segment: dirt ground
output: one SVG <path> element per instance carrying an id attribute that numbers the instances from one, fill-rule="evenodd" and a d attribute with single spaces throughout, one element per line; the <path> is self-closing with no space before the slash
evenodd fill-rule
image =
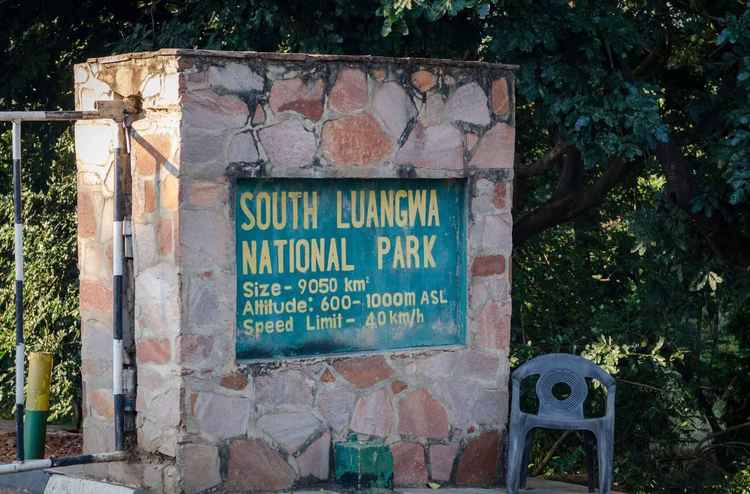
<path id="1" fill-rule="evenodd" d="M 82 450 L 82 434 L 74 432 L 70 432 L 62 430 L 48 430 L 47 434 L 45 454 L 45 458 L 75 455 L 81 454 Z M 16 436 L 15 431 L 0 431 L 0 462 L 4 463 L 15 461 Z"/>

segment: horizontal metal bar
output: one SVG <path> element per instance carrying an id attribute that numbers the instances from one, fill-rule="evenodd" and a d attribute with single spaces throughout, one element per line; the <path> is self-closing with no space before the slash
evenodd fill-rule
<path id="1" fill-rule="evenodd" d="M 95 463 L 113 462 L 125 460 L 128 455 L 125 451 L 118 451 L 114 452 L 100 453 L 34 460 L 30 460 L 7 464 L 0 464 L 0 475 L 20 472 L 75 465 Z"/>
<path id="2" fill-rule="evenodd" d="M 0 121 L 64 121 L 87 120 L 93 119 L 108 118 L 97 111 L 12 111 L 4 112 L 0 111 Z"/>

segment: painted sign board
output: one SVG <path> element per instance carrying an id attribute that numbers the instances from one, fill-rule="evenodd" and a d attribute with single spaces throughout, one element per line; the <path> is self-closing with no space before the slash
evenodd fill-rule
<path id="1" fill-rule="evenodd" d="M 393 179 L 239 179 L 236 191 L 237 332 L 236 351 L 238 360 L 270 359 L 330 355 L 464 344 L 466 328 L 466 236 L 465 181 L 457 180 Z"/>

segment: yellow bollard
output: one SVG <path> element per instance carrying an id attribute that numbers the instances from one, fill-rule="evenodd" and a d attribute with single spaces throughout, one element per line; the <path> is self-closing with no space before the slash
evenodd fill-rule
<path id="1" fill-rule="evenodd" d="M 43 459 L 45 450 L 46 425 L 49 409 L 49 394 L 52 364 L 52 354 L 43 352 L 31 352 L 29 356 L 29 367 L 28 390 L 24 426 L 24 459 Z"/>

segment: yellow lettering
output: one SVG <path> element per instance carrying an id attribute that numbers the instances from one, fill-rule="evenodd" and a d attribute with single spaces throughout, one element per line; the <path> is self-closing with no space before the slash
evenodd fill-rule
<path id="1" fill-rule="evenodd" d="M 399 235 L 396 239 L 393 257 L 392 265 L 393 269 L 398 269 L 396 268 L 405 269 L 405 259 L 403 250 L 403 246 Z"/>
<path id="2" fill-rule="evenodd" d="M 340 267 L 336 242 L 334 238 L 330 239 L 329 248 L 328 261 L 326 267 L 328 272 L 333 270 L 338 271 Z"/>
<path id="3" fill-rule="evenodd" d="M 311 205 L 309 198 L 310 193 L 306 192 L 303 193 L 303 224 L 305 229 L 309 229 L 312 223 L 311 229 L 317 229 L 318 191 L 313 191 Z"/>
<path id="4" fill-rule="evenodd" d="M 249 244 L 248 241 L 242 241 L 242 257 L 243 275 L 256 274 L 256 243 L 257 242 L 253 241 Z"/>
<path id="5" fill-rule="evenodd" d="M 295 242 L 295 250 L 296 268 L 298 272 L 304 273 L 308 271 L 310 262 L 310 247 L 307 239 L 300 239 Z"/>
<path id="6" fill-rule="evenodd" d="M 427 226 L 440 226 L 437 192 L 436 189 L 431 189 L 430 191 L 429 212 L 427 222 Z"/>
<path id="7" fill-rule="evenodd" d="M 302 196 L 302 192 L 293 191 L 295 192 L 289 192 L 288 196 L 291 202 L 292 208 L 292 218 L 293 229 L 298 229 L 299 225 L 299 217 L 298 219 L 299 211 L 299 201 Z"/>
<path id="8" fill-rule="evenodd" d="M 272 220 L 273 228 L 277 230 L 281 230 L 285 228 L 286 224 L 286 192 L 281 192 L 280 201 L 278 192 L 272 192 Z"/>
<path id="9" fill-rule="evenodd" d="M 311 253 L 310 255 L 312 260 L 311 271 L 314 272 L 319 272 L 324 271 L 325 267 L 325 260 L 324 256 L 325 250 L 325 240 L 321 238 L 322 239 L 311 239 Z"/>
<path id="10" fill-rule="evenodd" d="M 268 243 L 265 240 L 261 245 L 260 264 L 259 262 L 258 270 L 259 274 L 268 274 L 272 273 L 272 268 Z M 255 243 L 253 240 L 253 244 Z"/>
<path id="11" fill-rule="evenodd" d="M 276 248 L 277 264 L 277 273 L 284 273 L 284 265 L 283 261 L 284 257 L 284 247 L 287 245 L 288 241 L 284 239 L 273 240 L 273 243 Z"/>
<path id="12" fill-rule="evenodd" d="M 343 217 L 343 194 L 341 191 L 337 191 L 336 194 L 337 200 L 336 198 L 337 206 L 337 228 L 342 229 L 346 229 L 350 228 L 349 222 L 344 222 Z"/>
<path id="13" fill-rule="evenodd" d="M 248 231 L 254 228 L 255 224 L 255 218 L 247 204 L 247 202 L 251 201 L 254 195 L 250 192 L 243 192 L 240 197 L 240 206 L 247 220 L 241 224 L 241 228 L 245 231 Z"/>
<path id="14" fill-rule="evenodd" d="M 266 192 L 261 192 L 257 194 L 256 203 L 256 212 L 258 217 L 257 222 L 258 229 L 263 230 L 267 230 L 270 224 L 270 195 Z"/>
<path id="15" fill-rule="evenodd" d="M 378 219 L 377 206 L 376 192 L 374 190 L 370 190 L 368 196 L 367 221 L 367 228 L 372 227 L 379 228 L 380 226 Z"/>
<path id="16" fill-rule="evenodd" d="M 364 226 L 365 222 L 365 191 L 351 191 L 351 220 L 352 228 L 360 228 Z M 357 199 L 357 195 L 359 195 L 359 202 Z"/>
<path id="17" fill-rule="evenodd" d="M 381 210 L 380 215 L 381 213 L 380 223 L 383 227 L 387 225 L 392 227 L 394 223 L 394 219 L 393 215 L 394 211 L 394 191 L 390 190 L 386 191 L 381 191 L 380 198 L 381 196 L 381 205 L 380 203 Z"/>
<path id="18" fill-rule="evenodd" d="M 391 247 L 391 243 L 389 238 L 384 236 L 378 236 L 376 240 L 376 247 L 378 262 L 378 270 L 383 270 L 383 257 L 390 252 Z"/>
<path id="19" fill-rule="evenodd" d="M 341 259 L 341 265 L 342 271 L 354 271 L 354 265 L 347 263 L 347 249 L 346 238 L 341 237 L 341 252 L 342 250 Z"/>
<path id="20" fill-rule="evenodd" d="M 432 250 L 436 242 L 437 236 L 435 235 L 429 235 L 431 236 L 424 235 L 422 239 L 423 243 L 423 265 L 425 268 L 432 267 L 436 267 L 436 263 L 432 254 Z"/>
<path id="21" fill-rule="evenodd" d="M 401 201 L 407 198 L 407 191 L 401 189 L 395 192 L 395 208 L 396 222 L 397 226 L 402 227 L 408 226 L 408 212 L 401 206 Z"/>
<path id="22" fill-rule="evenodd" d="M 406 243 L 405 254 L 407 267 L 413 267 L 418 268 L 420 267 L 419 248 L 419 242 L 416 236 L 410 235 L 406 235 Z M 412 265 L 412 258 L 414 262 Z"/>
<path id="23" fill-rule="evenodd" d="M 426 198 L 427 194 L 425 189 L 421 189 L 419 190 L 409 191 L 408 201 L 409 215 L 409 226 L 414 228 L 417 215 L 419 215 L 421 227 L 425 225 L 426 205 Z"/>

